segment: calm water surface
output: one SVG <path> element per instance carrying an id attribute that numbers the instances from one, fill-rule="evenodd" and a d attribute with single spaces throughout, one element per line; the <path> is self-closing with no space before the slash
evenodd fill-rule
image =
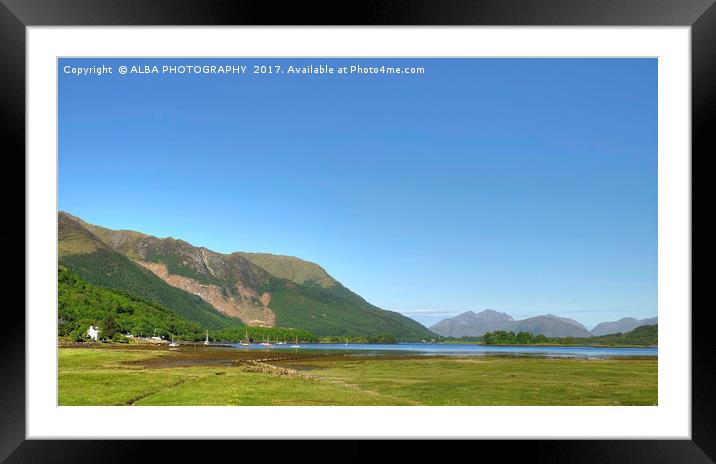
<path id="1" fill-rule="evenodd" d="M 555 357 L 583 357 L 587 358 L 618 357 L 623 356 L 658 357 L 658 347 L 638 348 L 581 347 L 577 346 L 504 346 L 461 344 L 415 343 L 403 343 L 398 344 L 300 344 L 299 348 L 292 347 L 293 344 L 281 345 L 275 345 L 268 347 L 257 344 L 253 344 L 249 346 L 232 345 L 235 349 L 249 350 L 282 351 L 286 350 L 294 352 L 319 351 L 331 351 L 370 354 L 379 354 L 383 353 L 396 354 L 451 355 L 459 356 L 504 354 L 509 355 L 529 355 Z"/>

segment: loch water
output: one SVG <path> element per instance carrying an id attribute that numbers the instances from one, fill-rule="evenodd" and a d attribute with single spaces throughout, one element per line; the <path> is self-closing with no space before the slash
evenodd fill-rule
<path id="1" fill-rule="evenodd" d="M 250 350 L 281 351 L 287 350 L 295 352 L 318 351 L 344 352 L 354 354 L 363 354 L 378 355 L 383 354 L 398 355 L 402 354 L 423 355 L 448 355 L 459 356 L 510 355 L 556 357 L 598 358 L 631 357 L 658 357 L 658 347 L 640 347 L 636 348 L 579 346 L 546 346 L 516 345 L 508 346 L 465 344 L 417 343 L 381 344 L 348 344 L 300 344 L 298 348 L 294 347 L 290 344 L 281 345 L 277 344 L 270 347 L 258 344 L 253 344 L 249 346 L 232 345 L 235 349 Z"/>

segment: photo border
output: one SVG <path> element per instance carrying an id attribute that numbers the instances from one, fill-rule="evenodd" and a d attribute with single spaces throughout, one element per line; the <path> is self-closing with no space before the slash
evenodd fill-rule
<path id="1" fill-rule="evenodd" d="M 25 30 L 26 26 L 55 25 L 61 26 L 162 25 L 491 25 L 511 26 L 518 25 L 571 26 L 599 25 L 691 26 L 692 102 L 692 153 L 714 154 L 711 117 L 716 99 L 714 89 L 716 65 L 716 9 L 712 0 L 614 1 L 593 2 L 586 0 L 543 0 L 539 2 L 512 0 L 477 2 L 450 0 L 428 5 L 410 0 L 355 4 L 353 9 L 334 10 L 326 4 L 293 4 L 281 9 L 269 3 L 245 2 L 229 5 L 212 1 L 196 2 L 185 0 L 143 2 L 139 1 L 80 0 L 59 2 L 48 0 L 1 0 L 0 19 L 3 93 L 0 113 L 4 146 L 10 147 L 6 161 L 25 160 Z M 518 441 L 522 446 L 510 446 L 510 458 L 515 459 L 523 453 L 532 460 L 548 459 L 552 462 L 574 462 L 577 455 L 580 462 L 711 462 L 716 453 L 716 408 L 712 393 L 716 387 L 711 359 L 715 344 L 707 323 L 707 309 L 692 311 L 692 440 L 572 440 Z M 113 441 L 25 440 L 25 345 L 17 341 L 25 331 L 24 312 L 5 310 L 8 320 L 4 332 L 16 341 L 7 345 L 3 364 L 0 405 L 0 461 L 10 455 L 9 462 L 24 462 L 29 459 L 58 462 L 75 462 L 84 454 L 104 456 L 103 460 L 109 462 L 134 454 L 135 441 Z M 484 457 L 490 449 L 505 451 L 500 441 L 482 441 L 479 454 Z M 184 440 L 172 443 L 172 453 L 183 454 L 197 443 Z M 10 183 L 6 182 L 7 198 L 12 200 Z M 142 446 L 158 443 L 144 441 Z"/>

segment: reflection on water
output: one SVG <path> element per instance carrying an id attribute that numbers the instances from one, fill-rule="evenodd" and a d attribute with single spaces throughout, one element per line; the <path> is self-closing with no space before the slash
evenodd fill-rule
<path id="1" fill-rule="evenodd" d="M 473 355 L 487 355 L 502 354 L 548 356 L 553 357 L 617 357 L 621 356 L 640 357 L 658 357 L 658 348 L 654 347 L 637 348 L 605 347 L 553 346 L 505 346 L 462 344 L 414 343 L 397 344 L 301 344 L 299 348 L 288 345 L 274 345 L 270 347 L 254 344 L 248 346 L 230 345 L 239 350 L 261 350 L 267 352 L 287 352 L 304 353 L 312 351 L 322 351 L 347 352 L 353 354 L 377 354 L 389 352 L 393 354 L 452 355 L 460 356 Z"/>

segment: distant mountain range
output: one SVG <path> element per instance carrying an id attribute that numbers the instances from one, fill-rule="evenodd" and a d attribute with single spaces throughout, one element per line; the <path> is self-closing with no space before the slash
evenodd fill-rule
<path id="1" fill-rule="evenodd" d="M 657 317 L 650 318 L 639 320 L 630 317 L 626 317 L 612 322 L 602 322 L 595 326 L 591 331 L 593 335 L 598 336 L 617 333 L 628 333 L 638 327 L 649 325 L 657 325 Z"/>
<path id="2" fill-rule="evenodd" d="M 445 319 L 430 327 L 433 332 L 442 336 L 459 338 L 465 336 L 481 336 L 488 332 L 493 332 L 499 330 L 517 332 L 529 332 L 535 335 L 543 335 L 547 337 L 573 337 L 582 338 L 617 333 L 627 333 L 640 326 L 657 324 L 657 318 L 638 320 L 631 318 L 626 318 L 613 322 L 604 322 L 597 325 L 590 331 L 582 324 L 572 319 L 555 316 L 550 314 L 537 316 L 522 320 L 514 320 L 512 316 L 491 310 L 485 310 L 478 313 L 468 311 L 452 318 Z"/>
<path id="3" fill-rule="evenodd" d="M 90 284 L 138 297 L 173 311 L 179 316 L 209 329 L 219 329 L 236 325 L 271 327 L 287 327 L 307 330 L 317 335 L 373 336 L 390 333 L 398 339 L 418 339 L 430 336 L 431 332 L 419 323 L 401 314 L 376 307 L 342 285 L 317 264 L 294 257 L 268 254 L 239 252 L 223 254 L 173 238 L 159 238 L 130 230 L 114 230 L 91 224 L 61 211 L 58 215 L 58 240 L 59 264 Z"/>

